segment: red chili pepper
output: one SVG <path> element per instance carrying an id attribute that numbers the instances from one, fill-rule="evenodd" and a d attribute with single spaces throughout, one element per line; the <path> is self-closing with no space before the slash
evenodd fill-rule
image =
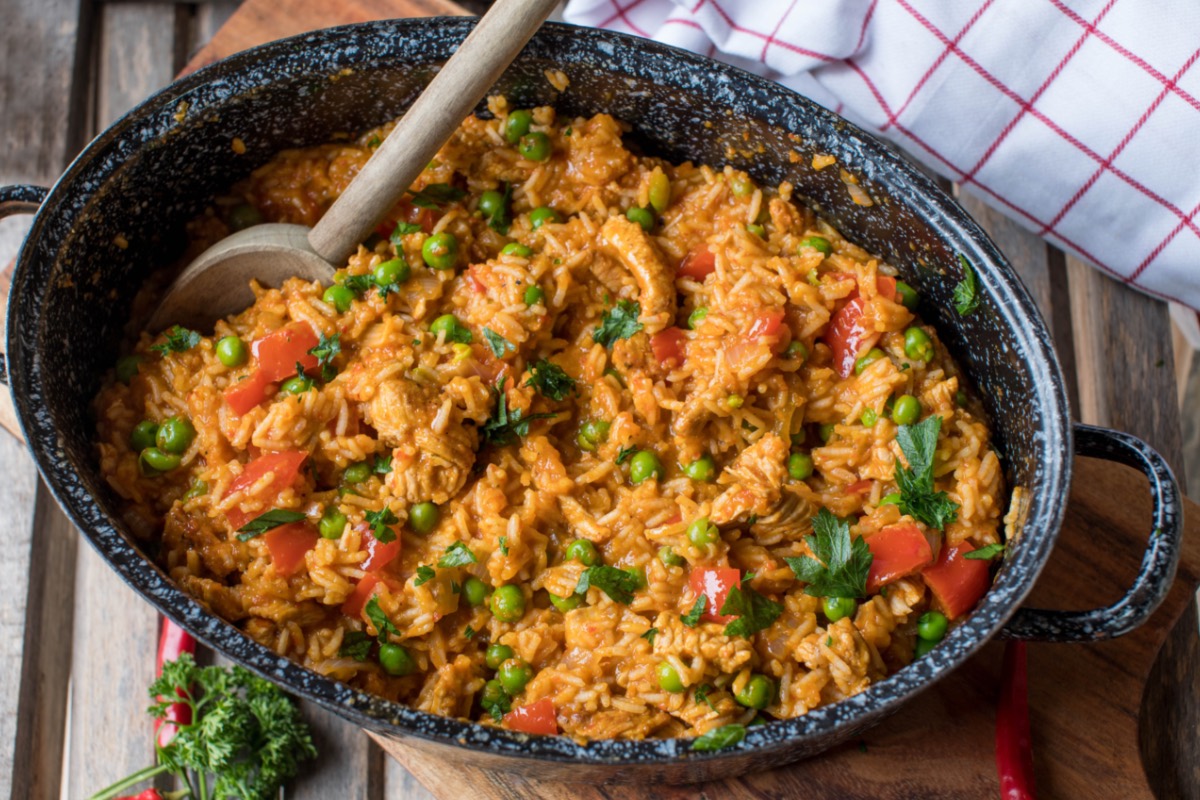
<path id="1" fill-rule="evenodd" d="M 1021 641 L 1010 641 L 1006 645 L 1003 661 L 1002 683 L 996 721 L 995 750 L 1001 800 L 1036 800 L 1034 779 L 1032 748 L 1027 696 L 1026 645 Z"/>
<path id="2" fill-rule="evenodd" d="M 176 660 L 184 653 L 195 653 L 196 642 L 192 636 L 169 619 L 163 618 L 157 655 L 156 666 L 157 674 L 161 675 L 163 663 Z M 191 724 L 191 708 L 185 703 L 176 703 L 169 708 L 165 720 L 155 720 L 156 736 L 159 746 L 165 746 L 173 736 L 176 726 L 170 723 L 177 722 L 184 725 Z M 148 800 L 152 797 L 143 792 L 135 800 Z M 180 688 L 176 691 L 182 698 L 184 689 Z"/>

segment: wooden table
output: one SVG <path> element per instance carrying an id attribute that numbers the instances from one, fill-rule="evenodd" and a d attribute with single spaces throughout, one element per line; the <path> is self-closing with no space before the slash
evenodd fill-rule
<path id="1" fill-rule="evenodd" d="M 39 480 L 21 444 L 0 434 L 0 498 L 7 513 L 0 520 L 0 579 L 7 590 L 0 602 L 0 787 L 18 798 L 79 797 L 152 762 L 153 751 L 146 720 L 144 690 L 154 671 L 156 614 L 116 578 L 89 548 L 77 546 L 77 536 Z M 181 70 L 238 7 L 236 0 L 191 3 L 76 0 L 5 0 L 0 13 L 0 112 L 0 182 L 51 183 L 88 139 Z M 961 201 L 980 220 L 1020 272 L 1050 324 L 1066 372 L 1072 405 L 1081 420 L 1133 432 L 1157 447 L 1182 475 L 1183 463 L 1170 328 L 1166 306 L 1123 287 L 1038 240 L 971 197 Z M 1200 797 L 1200 780 L 1180 774 L 1179 763 L 1200 764 L 1197 748 L 1196 616 L 1194 603 L 1170 639 L 1142 700 L 1141 735 L 1117 742 L 1098 758 L 1130 779 L 1113 795 L 1100 774 L 1091 797 L 1163 797 Z M 323 747 L 320 763 L 286 792 L 292 798 L 425 798 L 431 795 L 399 763 L 387 758 L 359 730 L 317 709 L 306 709 Z M 444 0 L 395 0 L 389 8 L 386 0 L 342 0 L 345 21 L 449 9 Z M 329 4 L 307 0 L 278 13 L 293 32 L 319 24 Z M 1049 731 L 1070 731 L 1070 718 L 1047 716 L 1034 707 L 1034 730 L 1039 747 L 1054 747 Z M 9 262 L 26 224 L 19 219 L 0 222 L 0 264 Z M 989 752 L 971 765 L 980 797 L 996 794 Z M 251 44 L 244 20 L 234 17 L 217 55 Z M 1052 764 L 1038 764 L 1042 787 L 1061 787 Z M 1051 662 L 1055 646 L 1031 646 L 1031 664 Z M 438 782 L 427 765 L 409 762 L 430 786 Z M 1140 749 L 1150 774 L 1149 785 L 1136 767 Z M 738 796 L 768 796 L 748 783 Z M 1038 689 L 1039 671 L 1031 670 L 1032 690 Z M 1131 712 L 1127 729 L 1136 730 L 1139 722 Z"/>

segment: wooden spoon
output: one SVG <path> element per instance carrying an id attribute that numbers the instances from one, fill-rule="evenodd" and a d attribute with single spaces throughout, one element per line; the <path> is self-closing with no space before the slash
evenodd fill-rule
<path id="1" fill-rule="evenodd" d="M 326 281 L 382 220 L 558 4 L 559 0 L 497 0 L 404 116 L 344 192 L 312 229 L 292 224 L 261 224 L 233 234 L 205 251 L 184 269 L 170 287 L 147 325 L 154 332 L 173 324 L 207 330 L 215 320 L 244 309 L 255 301 L 247 283 L 253 278 L 265 285 L 278 287 L 289 277 Z"/>

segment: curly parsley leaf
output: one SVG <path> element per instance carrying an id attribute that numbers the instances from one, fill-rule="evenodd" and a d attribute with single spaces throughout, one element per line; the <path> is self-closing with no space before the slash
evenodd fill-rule
<path id="1" fill-rule="evenodd" d="M 389 474 L 392 470 L 392 456 L 376 456 L 372 466 L 372 472 L 375 474 L 384 475 Z"/>
<path id="2" fill-rule="evenodd" d="M 696 600 L 691 609 L 686 615 L 681 616 L 681 623 L 687 627 L 693 628 L 698 624 L 706 608 L 708 599 L 707 595 L 701 594 Z"/>
<path id="3" fill-rule="evenodd" d="M 365 606 L 365 612 L 368 619 L 377 631 L 377 638 L 382 643 L 388 643 L 388 634 L 401 635 L 400 631 L 390 620 L 380 606 L 378 596 L 372 596 Z"/>
<path id="4" fill-rule="evenodd" d="M 951 501 L 945 492 L 935 491 L 933 477 L 933 461 L 942 420 L 941 416 L 931 416 L 917 425 L 900 425 L 896 440 L 909 464 L 908 468 L 904 468 L 898 458 L 895 463 L 894 477 L 901 494 L 899 505 L 901 512 L 939 530 L 944 530 L 946 525 L 956 521 L 959 505 Z"/>
<path id="5" fill-rule="evenodd" d="M 389 507 L 385 507 L 379 511 L 367 511 L 364 516 L 365 520 L 371 527 L 372 533 L 377 541 L 385 544 L 396 540 L 396 533 L 390 526 L 398 524 L 399 520 Z"/>
<path id="6" fill-rule="evenodd" d="M 362 663 L 368 658 L 372 644 L 371 637 L 362 631 L 349 631 L 344 634 L 341 647 L 338 652 L 339 657 L 353 659 Z"/>
<path id="7" fill-rule="evenodd" d="M 977 549 L 965 554 L 964 558 L 968 559 L 989 561 L 993 559 L 1004 551 L 1005 545 L 1001 543 L 993 543 Z"/>
<path id="8" fill-rule="evenodd" d="M 416 578 L 413 586 L 418 587 L 431 580 L 437 576 L 435 570 L 427 565 L 422 565 L 417 567 L 416 574 Z"/>
<path id="9" fill-rule="evenodd" d="M 330 337 L 320 334 L 318 344 L 309 350 L 308 354 L 316 356 L 320 367 L 322 381 L 329 382 L 336 374 L 336 370 L 331 362 L 341 353 L 340 332 Z"/>
<path id="10" fill-rule="evenodd" d="M 455 542 L 446 549 L 444 554 L 437 563 L 437 567 L 444 568 L 456 567 L 478 562 L 473 552 L 462 542 Z"/>
<path id="11" fill-rule="evenodd" d="M 526 417 L 520 409 L 508 409 L 506 395 L 503 388 L 505 378 L 501 377 L 494 388 L 498 398 L 496 410 L 480 430 L 484 442 L 496 446 L 503 446 L 510 443 L 514 436 L 523 437 L 528 435 L 530 423 L 538 419 L 551 418 L 557 415 L 551 413 L 535 414 Z"/>
<path id="12" fill-rule="evenodd" d="M 659 633 L 659 629 L 656 627 L 651 627 L 639 637 L 645 639 L 653 646 L 655 637 Z"/>
<path id="13" fill-rule="evenodd" d="M 699 752 L 707 752 L 719 750 L 736 745 L 744 740 L 747 731 L 743 724 L 731 723 L 714 729 L 699 737 L 695 738 L 691 746 L 691 750 Z"/>
<path id="14" fill-rule="evenodd" d="M 150 349 L 158 352 L 165 357 L 172 352 L 184 352 L 196 346 L 201 340 L 201 335 L 197 332 L 178 325 L 174 325 L 163 333 L 164 341 L 151 346 Z"/>
<path id="15" fill-rule="evenodd" d="M 483 336 L 494 355 L 498 358 L 503 358 L 505 354 L 516 349 L 511 343 L 502 336 L 489 328 L 483 327 Z"/>
<path id="16" fill-rule="evenodd" d="M 607 348 L 611 348 L 614 342 L 621 339 L 627 339 L 643 329 L 643 325 L 637 320 L 641 312 L 639 303 L 627 300 L 620 300 L 615 307 L 605 312 L 601 321 L 601 325 L 593 331 L 593 341 Z"/>
<path id="17" fill-rule="evenodd" d="M 412 195 L 411 203 L 419 208 L 434 209 L 448 205 L 461 199 L 466 195 L 465 191 L 445 183 L 435 183 L 426 186 Z"/>
<path id="18" fill-rule="evenodd" d="M 596 565 L 588 568 L 583 572 L 574 593 L 585 596 L 589 588 L 593 586 L 600 589 L 616 602 L 627 605 L 634 599 L 634 592 L 641 586 L 638 576 L 618 568 L 606 565 Z"/>
<path id="19" fill-rule="evenodd" d="M 301 512 L 281 509 L 273 509 L 258 516 L 246 523 L 238 529 L 239 533 L 237 537 L 240 541 L 245 542 L 275 528 L 283 525 L 302 521 L 306 519 L 306 515 Z"/>
<path id="20" fill-rule="evenodd" d="M 737 615 L 738 618 L 728 623 L 723 631 L 726 636 L 737 636 L 748 637 L 771 626 L 784 610 L 782 605 L 760 594 L 749 585 L 750 575 L 742 580 L 741 585 L 731 588 L 720 610 L 721 615 Z"/>
<path id="21" fill-rule="evenodd" d="M 977 292 L 976 275 L 970 263 L 962 254 L 958 254 L 958 258 L 963 269 L 964 277 L 955 287 L 953 293 L 953 298 L 957 312 L 962 316 L 968 316 L 978 308 L 980 302 Z"/>
<path id="22" fill-rule="evenodd" d="M 503 235 L 507 235 L 511 224 L 510 210 L 512 194 L 512 185 L 506 181 L 503 185 L 502 202 L 491 213 L 484 216 L 490 228 Z"/>
<path id="23" fill-rule="evenodd" d="M 542 396 L 555 401 L 562 401 L 570 394 L 575 392 L 576 380 L 572 378 L 559 366 L 545 359 L 540 359 L 530 367 L 530 378 L 525 382 L 524 386 L 533 386 Z"/>
<path id="24" fill-rule="evenodd" d="M 799 580 L 806 582 L 805 593 L 816 597 L 840 597 L 857 598 L 866 596 L 866 582 L 873 556 L 861 536 L 851 541 L 849 523 L 841 521 L 827 509 L 822 508 L 813 520 L 814 534 L 805 539 L 816 558 L 809 556 L 784 558 Z"/>
<path id="25" fill-rule="evenodd" d="M 621 465 L 631 458 L 637 451 L 637 447 L 633 446 L 627 447 L 620 448 L 618 455 L 614 462 L 618 465 Z"/>

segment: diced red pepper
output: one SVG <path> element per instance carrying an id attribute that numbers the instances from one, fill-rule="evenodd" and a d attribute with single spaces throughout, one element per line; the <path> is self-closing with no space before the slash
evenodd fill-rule
<path id="1" fill-rule="evenodd" d="M 693 251 L 684 257 L 677 270 L 677 276 L 691 278 L 698 281 L 702 281 L 715 271 L 715 255 L 706 247 L 699 250 Z"/>
<path id="2" fill-rule="evenodd" d="M 784 309 L 773 308 L 763 310 L 756 315 L 747 334 L 747 339 L 756 340 L 777 334 L 784 318 Z"/>
<path id="3" fill-rule="evenodd" d="M 867 491 L 872 488 L 873 481 L 869 480 L 863 480 L 847 485 L 845 488 L 845 493 L 849 495 L 856 495 Z"/>
<path id="4" fill-rule="evenodd" d="M 247 464 L 240 475 L 232 481 L 224 496 L 228 496 L 233 493 L 253 485 L 269 472 L 275 476 L 267 490 L 269 494 L 276 495 L 292 484 L 298 476 L 300 468 L 309 455 L 302 451 L 282 451 L 263 454 Z M 225 514 L 233 528 L 240 528 L 252 517 L 236 507 Z"/>
<path id="5" fill-rule="evenodd" d="M 276 392 L 276 385 L 269 380 L 261 369 L 257 369 L 247 377 L 232 384 L 224 393 L 225 400 L 230 407 L 238 416 L 242 416 L 258 406 Z"/>
<path id="6" fill-rule="evenodd" d="M 898 293 L 896 287 L 897 283 L 895 278 L 890 276 L 877 276 L 876 283 L 878 293 L 882 296 L 894 302 Z"/>
<path id="7" fill-rule="evenodd" d="M 902 523 L 885 527 L 865 539 L 873 557 L 868 575 L 867 592 L 875 592 L 882 586 L 918 571 L 933 562 L 934 556 L 926 537 L 914 523 Z"/>
<path id="8" fill-rule="evenodd" d="M 556 712 L 552 699 L 547 697 L 513 710 L 504 716 L 504 725 L 510 729 L 532 734 L 551 735 L 557 735 L 559 730 L 556 718 Z"/>
<path id="9" fill-rule="evenodd" d="M 363 562 L 362 567 L 366 572 L 379 572 L 401 554 L 401 540 L 398 535 L 393 541 L 386 543 L 380 543 L 373 534 L 368 532 L 364 534 L 368 555 L 367 559 Z"/>
<path id="10" fill-rule="evenodd" d="M 368 573 L 360 580 L 351 594 L 343 603 L 340 610 L 344 615 L 356 619 L 360 617 L 365 606 L 380 581 L 378 577 Z"/>
<path id="11" fill-rule="evenodd" d="M 968 559 L 964 556 L 976 549 L 970 542 L 963 542 L 958 545 L 943 547 L 936 562 L 922 571 L 922 576 L 948 618 L 954 619 L 970 611 L 986 592 L 990 584 L 990 561 L 979 559 Z"/>
<path id="12" fill-rule="evenodd" d="M 482 294 L 486 292 L 487 288 L 485 284 L 474 274 L 473 269 L 468 269 L 465 273 L 465 277 L 474 292 L 478 294 Z"/>
<path id="13" fill-rule="evenodd" d="M 683 364 L 686 359 L 686 332 L 676 327 L 670 327 L 653 335 L 650 342 L 654 357 L 662 367 L 679 366 Z"/>
<path id="14" fill-rule="evenodd" d="M 296 363 L 300 364 L 307 370 L 318 367 L 318 358 L 308 352 L 319 344 L 318 336 L 307 323 L 298 322 L 289 324 L 254 342 L 251 350 L 259 360 L 259 367 L 267 381 L 275 382 L 297 375 Z"/>
<path id="15" fill-rule="evenodd" d="M 702 618 L 703 621 L 725 623 L 734 619 L 737 615 L 721 615 L 720 611 L 724 604 L 730 589 L 739 585 L 741 577 L 740 569 L 719 567 L 717 568 L 694 568 L 689 575 L 689 585 L 696 596 L 704 595 L 708 598 Z"/>
<path id="16" fill-rule="evenodd" d="M 278 575 L 288 577 L 294 574 L 304 563 L 306 554 L 316 546 L 319 536 L 307 523 L 297 522 L 283 525 L 272 529 L 263 534 L 263 538 L 271 554 L 273 566 Z"/>
<path id="17" fill-rule="evenodd" d="M 833 352 L 833 365 L 841 378 L 849 377 L 859 356 L 875 344 L 882 334 L 869 330 L 861 323 L 866 303 L 856 290 L 849 295 L 845 304 L 835 311 L 825 332 L 821 337 L 830 347 Z M 896 296 L 896 279 L 886 276 L 879 276 L 876 281 L 879 294 L 894 301 Z M 836 273 L 848 277 L 846 273 Z"/>

